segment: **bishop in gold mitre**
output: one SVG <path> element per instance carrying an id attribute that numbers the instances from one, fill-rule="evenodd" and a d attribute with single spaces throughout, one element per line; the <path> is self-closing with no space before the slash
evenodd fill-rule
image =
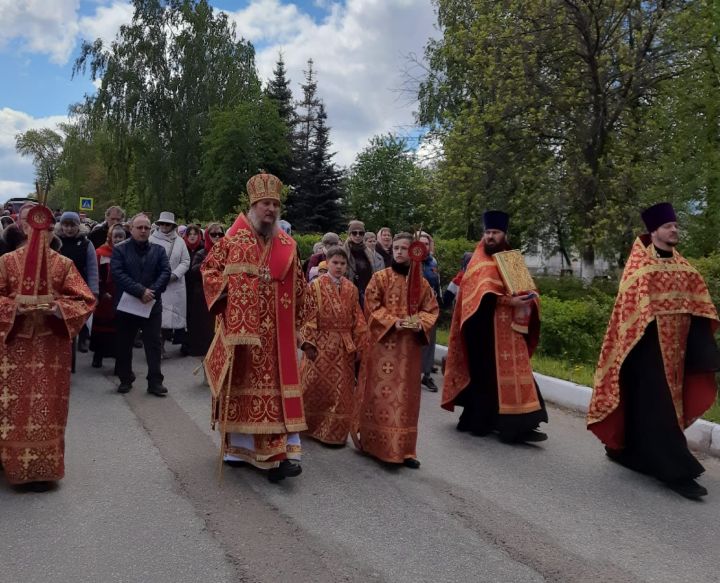
<path id="1" fill-rule="evenodd" d="M 294 240 L 279 227 L 282 185 L 280 179 L 270 174 L 262 173 L 252 177 L 246 185 L 251 209 L 238 217 L 223 239 L 214 245 L 201 269 L 206 300 L 210 311 L 218 317 L 217 332 L 205 361 L 205 367 L 212 392 L 212 420 L 221 431 L 223 463 L 232 466 L 248 464 L 268 471 L 268 478 L 274 482 L 301 474 L 301 447 L 299 431 L 307 430 L 297 358 L 297 333 L 304 321 L 304 300 L 306 285 Z"/>

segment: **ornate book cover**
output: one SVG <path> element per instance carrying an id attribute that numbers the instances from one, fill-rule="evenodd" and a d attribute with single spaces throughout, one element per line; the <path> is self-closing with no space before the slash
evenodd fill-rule
<path id="1" fill-rule="evenodd" d="M 504 284 L 510 294 L 517 294 L 523 292 L 536 291 L 537 287 L 524 261 L 522 254 L 517 250 L 511 250 L 496 253 L 492 256 L 497 265 L 499 271 Z"/>

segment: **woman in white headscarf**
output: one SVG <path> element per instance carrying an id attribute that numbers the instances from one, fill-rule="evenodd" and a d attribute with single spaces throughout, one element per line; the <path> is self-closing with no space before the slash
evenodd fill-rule
<path id="1" fill-rule="evenodd" d="M 171 278 L 166 290 L 162 295 L 162 327 L 164 340 L 171 339 L 177 334 L 176 342 L 182 342 L 187 322 L 186 316 L 187 310 L 187 303 L 185 279 L 185 275 L 190 266 L 190 256 L 185 242 L 178 234 L 174 214 L 170 212 L 164 211 L 156 222 L 157 229 L 151 234 L 149 241 L 163 247 L 168 256 L 171 272 Z M 162 354 L 165 358 L 164 341 Z"/>

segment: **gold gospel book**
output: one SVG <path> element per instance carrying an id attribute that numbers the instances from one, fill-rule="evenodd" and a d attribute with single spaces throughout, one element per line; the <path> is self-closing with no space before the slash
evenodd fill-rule
<path id="1" fill-rule="evenodd" d="M 496 253 L 492 256 L 497 265 L 499 271 L 504 284 L 510 294 L 517 294 L 523 292 L 537 291 L 537 287 L 526 265 L 523 257 L 519 250 L 511 250 Z"/>

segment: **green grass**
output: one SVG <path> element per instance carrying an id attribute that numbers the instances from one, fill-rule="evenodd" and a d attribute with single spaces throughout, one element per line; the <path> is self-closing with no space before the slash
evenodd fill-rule
<path id="1" fill-rule="evenodd" d="M 438 328 L 436 334 L 436 343 L 444 346 L 448 346 L 449 333 L 449 329 L 445 328 Z"/>
<path id="2" fill-rule="evenodd" d="M 703 415 L 703 418 L 711 422 L 720 423 L 720 401 L 716 400 L 715 404 Z"/>
<path id="3" fill-rule="evenodd" d="M 533 370 L 542 374 L 569 381 L 582 385 L 592 387 L 595 366 L 583 364 L 575 365 L 561 360 L 546 356 L 536 355 L 532 359 Z M 720 423 L 720 398 L 702 417 L 710 422 Z M 449 330 L 442 328 L 437 330 L 437 344 L 447 346 Z"/>
<path id="4" fill-rule="evenodd" d="M 532 359 L 533 370 L 539 373 L 549 376 L 569 381 L 581 385 L 592 387 L 593 383 L 594 367 L 584 364 L 573 364 L 547 356 L 535 355 Z"/>

